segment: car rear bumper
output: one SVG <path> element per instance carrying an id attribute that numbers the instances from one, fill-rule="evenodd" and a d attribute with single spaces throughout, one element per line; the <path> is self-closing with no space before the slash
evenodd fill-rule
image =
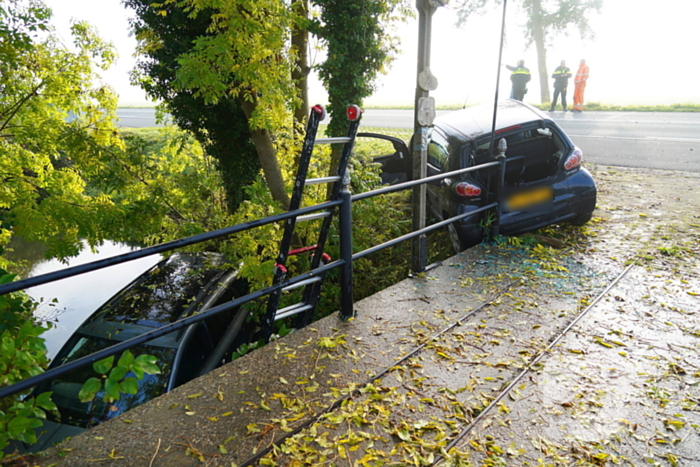
<path id="1" fill-rule="evenodd" d="M 500 227 L 500 234 L 515 235 L 532 231 L 552 224 L 569 221 L 589 215 L 595 208 L 597 196 L 597 190 L 593 179 L 588 171 L 582 168 L 576 173 L 553 186 L 554 194 L 554 200 L 545 207 L 531 211 L 501 212 Z M 483 231 L 481 225 L 486 217 L 482 214 L 470 217 L 459 223 L 463 237 L 471 237 Z M 463 205 L 458 208 L 460 213 L 478 209 L 478 206 Z"/>

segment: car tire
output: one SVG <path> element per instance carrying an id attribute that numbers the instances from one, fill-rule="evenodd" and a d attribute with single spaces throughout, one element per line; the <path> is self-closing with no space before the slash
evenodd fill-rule
<path id="1" fill-rule="evenodd" d="M 581 215 L 579 215 L 572 220 L 571 223 L 572 224 L 576 226 L 582 226 L 589 222 L 592 218 L 593 213 L 589 211 L 589 213 Z"/>
<path id="2" fill-rule="evenodd" d="M 448 232 L 448 236 L 452 247 L 455 253 L 457 254 L 464 250 L 468 247 L 462 240 L 455 223 L 452 223 L 447 226 Z"/>

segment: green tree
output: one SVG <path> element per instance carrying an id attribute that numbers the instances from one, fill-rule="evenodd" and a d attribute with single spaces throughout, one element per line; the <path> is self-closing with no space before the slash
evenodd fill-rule
<path id="1" fill-rule="evenodd" d="M 538 59 L 537 70 L 539 75 L 541 103 L 550 103 L 550 85 L 549 74 L 547 70 L 547 48 L 555 37 L 561 34 L 567 35 L 569 26 L 574 26 L 579 32 L 583 40 L 593 36 L 587 16 L 592 12 L 599 12 L 604 0 L 521 0 L 521 6 L 527 18 L 524 33 L 527 47 L 535 43 Z M 482 13 L 488 4 L 496 5 L 501 4 L 501 0 L 465 0 L 461 8 L 458 12 L 458 24 L 463 25 L 471 15 Z"/>
<path id="2" fill-rule="evenodd" d="M 5 387 L 43 372 L 48 363 L 44 341 L 40 336 L 47 329 L 35 324 L 32 319 L 32 313 L 37 305 L 23 293 L 14 293 L 0 297 L 0 387 Z M 44 393 L 36 397 L 19 402 L 16 398 L 7 398 L 0 401 L 0 460 L 5 456 L 3 450 L 11 439 L 30 443 L 37 442 L 34 429 L 42 425 L 41 419 L 46 418 L 45 411 L 57 409 L 50 399 L 50 393 Z M 5 284 L 13 280 L 15 276 L 0 268 L 0 284 Z"/>
<path id="3" fill-rule="evenodd" d="M 79 23 L 73 25 L 74 42 L 72 51 L 64 46 L 52 35 L 44 33 L 41 40 L 34 36 L 37 32 L 48 31 L 49 10 L 32 1 L 27 6 L 16 0 L 6 0 L 0 12 L 2 55 L 0 62 L 0 196 L 0 245 L 8 240 L 11 232 L 23 235 L 28 239 L 40 239 L 48 242 L 53 253 L 65 256 L 75 252 L 83 237 L 94 243 L 104 237 L 99 216 L 95 215 L 96 210 L 110 203 L 106 197 L 86 194 L 84 175 L 92 173 L 106 156 L 104 148 L 120 144 L 112 122 L 117 102 L 114 94 L 96 80 L 93 66 L 108 67 L 114 56 L 112 48 L 101 41 L 87 25 Z"/>
<path id="4" fill-rule="evenodd" d="M 152 9 L 150 0 L 125 0 L 124 4 L 136 11 L 136 16 L 131 25 L 140 42 L 138 63 L 132 75 L 133 81 L 144 89 L 150 97 L 161 102 L 162 109 L 172 116 L 175 123 L 181 128 L 192 133 L 210 155 L 216 159 L 226 192 L 228 209 L 232 213 L 245 198 L 244 190 L 258 175 L 260 165 L 240 102 L 235 99 L 221 99 L 214 104 L 188 90 L 178 91 L 174 89 L 179 57 L 190 52 L 197 37 L 211 35 L 208 31 L 212 24 L 211 11 L 207 10 L 192 17 L 184 9 L 172 4 Z"/>
<path id="5" fill-rule="evenodd" d="M 296 0 L 290 3 L 278 0 L 240 0 L 222 3 L 214 0 L 167 0 L 157 3 L 140 0 L 123 0 L 136 10 L 138 18 L 134 23 L 143 59 L 139 66 L 140 80 L 147 86 L 163 75 L 168 75 L 168 95 L 160 95 L 169 103 L 181 94 L 194 97 L 210 108 L 217 105 L 239 106 L 243 110 L 265 179 L 274 199 L 284 207 L 289 200 L 284 180 L 289 177 L 290 162 L 298 147 L 295 130 L 308 109 L 306 78 L 310 69 L 306 55 L 307 29 L 317 33 L 328 43 L 328 59 L 321 69 L 331 96 L 331 132 L 340 132 L 347 124 L 343 109 L 350 103 L 360 103 L 372 90 L 377 73 L 383 70 L 393 47 L 385 28 L 388 23 L 398 18 L 394 13 L 402 2 L 398 0 L 366 1 L 348 3 L 327 1 L 311 2 L 320 12 L 321 18 L 310 23 L 308 0 Z M 157 53 L 175 41 L 183 48 L 161 59 Z M 171 71 L 158 75 L 154 60 Z M 176 31 L 171 37 L 163 31 Z M 197 28 L 183 23 L 198 24 Z"/>
<path id="6" fill-rule="evenodd" d="M 314 5 L 319 9 L 319 13 L 311 23 L 311 30 L 326 47 L 326 59 L 316 67 L 329 96 L 328 111 L 331 117 L 327 132 L 332 135 L 343 135 L 347 125 L 345 111 L 348 105 L 355 104 L 362 105 L 365 98 L 373 94 L 377 76 L 385 70 L 397 49 L 396 38 L 390 35 L 388 25 L 409 14 L 407 7 L 402 0 L 375 1 L 363 0 L 349 2 L 342 0 L 312 0 Z M 333 169 L 341 152 L 335 149 L 332 164 Z"/>

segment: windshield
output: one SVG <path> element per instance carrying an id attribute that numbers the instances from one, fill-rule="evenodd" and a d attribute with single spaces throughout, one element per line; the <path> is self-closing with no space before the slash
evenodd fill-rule
<path id="1" fill-rule="evenodd" d="M 93 401 L 84 403 L 79 400 L 78 395 L 85 381 L 92 377 L 99 377 L 92 365 L 88 365 L 60 377 L 37 388 L 37 394 L 48 391 L 53 392 L 52 399 L 58 408 L 59 415 L 50 413 L 46 415 L 51 421 L 87 428 L 97 425 L 158 396 L 166 391 L 168 379 L 171 373 L 172 363 L 176 349 L 142 345 L 130 349 L 133 355 L 149 354 L 158 358 L 156 363 L 161 370 L 161 374 L 153 375 L 146 374 L 140 382 L 137 394 L 122 394 L 120 400 L 110 403 L 103 402 L 104 391 L 99 391 Z M 68 343 L 56 359 L 55 364 L 61 365 L 115 344 L 117 341 L 90 336 L 76 335 Z M 136 377 L 130 371 L 125 377 Z M 115 362 L 119 360 L 119 355 L 115 355 Z"/>
<path id="2" fill-rule="evenodd" d="M 129 287 L 109 301 L 94 317 L 109 321 L 153 327 L 159 327 L 175 321 L 182 316 L 183 312 L 195 302 L 199 294 L 211 280 L 222 272 L 203 258 L 179 255 L 171 257 L 168 261 L 155 267 L 143 275 L 138 282 Z"/>

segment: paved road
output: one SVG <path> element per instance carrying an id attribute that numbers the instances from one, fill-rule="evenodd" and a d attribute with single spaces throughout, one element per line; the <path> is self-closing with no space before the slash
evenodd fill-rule
<path id="1" fill-rule="evenodd" d="M 595 112 L 573 113 L 555 112 L 550 114 L 570 136 L 575 143 L 583 150 L 585 159 L 594 163 L 620 166 L 652 168 L 700 172 L 700 113 L 624 112 Z M 367 109 L 363 117 L 363 127 L 413 128 L 413 110 L 375 109 Z M 118 109 L 119 120 L 123 126 L 136 127 L 156 126 L 154 109 Z M 439 116 L 450 111 L 439 111 Z"/>

